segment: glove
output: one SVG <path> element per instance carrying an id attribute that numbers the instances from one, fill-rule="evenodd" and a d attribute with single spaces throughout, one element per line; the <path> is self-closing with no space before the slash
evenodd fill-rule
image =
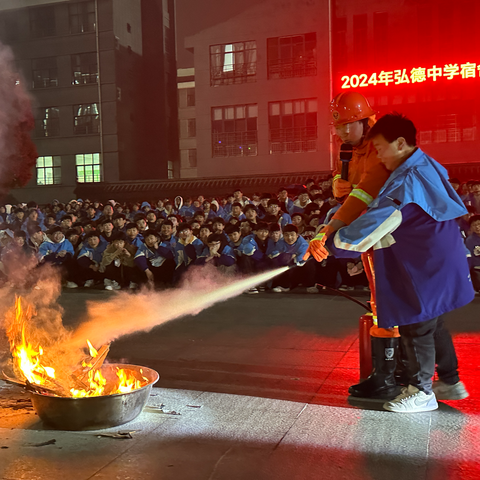
<path id="1" fill-rule="evenodd" d="M 339 179 L 335 180 L 332 187 L 333 191 L 333 194 L 335 198 L 341 198 L 350 194 L 352 190 L 352 186 L 351 183 L 345 180 L 339 178 Z"/>
<path id="2" fill-rule="evenodd" d="M 327 239 L 330 234 L 334 233 L 333 229 L 327 224 L 310 242 L 307 250 L 303 258 L 305 262 L 311 255 L 317 262 L 321 262 L 329 256 L 329 252 L 325 247 L 325 243 Z"/>

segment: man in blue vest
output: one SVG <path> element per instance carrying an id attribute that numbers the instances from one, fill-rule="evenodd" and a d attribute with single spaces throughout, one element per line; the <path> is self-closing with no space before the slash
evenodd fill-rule
<path id="1" fill-rule="evenodd" d="M 413 123 L 401 114 L 387 114 L 373 126 L 368 135 L 381 161 L 391 173 L 376 199 L 371 202 L 366 213 L 327 239 L 322 256 L 352 257 L 373 248 L 376 278 L 378 326 L 382 328 L 398 327 L 410 366 L 410 382 L 395 399 L 383 404 L 386 410 L 403 413 L 430 411 L 438 408 L 437 398 L 464 398 L 468 395 L 458 375 L 456 354 L 451 337 L 444 325 L 442 315 L 467 304 L 475 297 L 464 245 L 455 219 L 465 214 L 465 206 L 448 181 L 447 171 L 416 146 L 416 129 Z M 440 382 L 431 385 L 436 363 Z"/>

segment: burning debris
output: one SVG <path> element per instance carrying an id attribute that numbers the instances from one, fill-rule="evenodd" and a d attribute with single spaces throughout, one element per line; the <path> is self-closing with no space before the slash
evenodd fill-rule
<path id="1" fill-rule="evenodd" d="M 11 313 L 7 336 L 9 340 L 13 363 L 13 370 L 16 378 L 12 378 L 3 373 L 3 380 L 13 384 L 24 386 L 26 390 L 40 394 L 64 397 L 80 398 L 129 393 L 148 384 L 149 380 L 142 375 L 142 369 L 136 371 L 117 367 L 115 372 L 116 378 L 108 380 L 102 371 L 102 367 L 109 350 L 110 345 L 104 345 L 97 351 L 90 342 L 86 340 L 90 355 L 84 356 L 72 365 L 65 364 L 56 344 L 43 345 L 36 339 L 31 327 L 31 322 L 35 315 L 33 307 L 27 304 L 24 308 L 21 297 L 16 297 L 15 306 Z"/>

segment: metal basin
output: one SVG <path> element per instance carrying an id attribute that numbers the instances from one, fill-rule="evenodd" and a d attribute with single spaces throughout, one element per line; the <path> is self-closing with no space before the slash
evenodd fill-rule
<path id="1" fill-rule="evenodd" d="M 152 387 L 158 380 L 159 376 L 157 372 L 149 368 L 126 364 L 105 364 L 101 370 L 106 379 L 113 378 L 117 367 L 138 372 L 138 378 L 144 377 L 148 379 L 149 383 L 143 387 L 128 393 L 81 398 L 59 397 L 30 392 L 32 403 L 37 413 L 44 423 L 59 430 L 97 430 L 121 425 L 135 419 L 141 412 L 149 398 Z"/>

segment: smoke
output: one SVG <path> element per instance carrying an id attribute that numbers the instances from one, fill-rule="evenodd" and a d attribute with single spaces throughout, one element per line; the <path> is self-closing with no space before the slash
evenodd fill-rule
<path id="1" fill-rule="evenodd" d="M 34 118 L 32 113 L 31 102 L 21 75 L 16 68 L 13 52 L 10 48 L 0 43 L 0 196 L 6 194 L 13 186 L 25 186 L 32 177 L 32 172 L 38 153 L 29 133 L 34 129 Z"/>
<path id="2" fill-rule="evenodd" d="M 227 300 L 240 294 L 251 287 L 261 284 L 286 271 L 289 267 L 284 267 L 254 276 L 239 280 L 221 274 L 213 267 L 193 267 L 187 278 L 179 288 L 160 292 L 154 292 L 145 290 L 139 293 L 131 294 L 122 292 L 106 302 L 89 302 L 87 309 L 87 320 L 79 326 L 72 336 L 72 347 L 76 348 L 84 344 L 87 338 L 96 346 L 110 342 L 122 336 L 141 331 L 146 332 L 157 326 L 178 318 L 188 315 L 195 315 L 215 304 Z"/>

